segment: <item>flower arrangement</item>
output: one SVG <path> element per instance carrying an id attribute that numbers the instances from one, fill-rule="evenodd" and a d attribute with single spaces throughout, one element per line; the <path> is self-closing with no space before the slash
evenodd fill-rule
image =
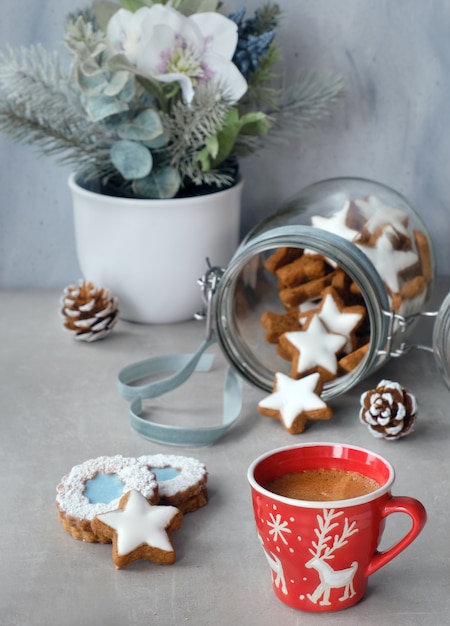
<path id="1" fill-rule="evenodd" d="M 42 153 L 56 155 L 62 164 L 70 164 L 86 176 L 112 183 L 124 194 L 150 198 L 168 198 L 232 185 L 238 177 L 238 157 L 254 151 L 288 127 L 290 134 L 300 132 L 314 120 L 326 115 L 342 90 L 342 78 L 309 73 L 287 88 L 277 88 L 275 69 L 280 57 L 275 37 L 281 14 L 278 4 L 269 1 L 248 18 L 244 8 L 227 15 L 221 14 L 220 0 L 120 0 L 116 2 L 96 0 L 91 7 L 71 14 L 66 19 L 65 44 L 72 58 L 66 70 L 59 55 L 47 52 L 40 44 L 17 50 L 8 47 L 0 56 L 0 127 L 15 139 L 36 144 Z"/>

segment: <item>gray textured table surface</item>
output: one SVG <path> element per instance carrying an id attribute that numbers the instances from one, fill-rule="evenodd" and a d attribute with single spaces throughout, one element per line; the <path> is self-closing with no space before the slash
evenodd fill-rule
<path id="1" fill-rule="evenodd" d="M 63 329 L 58 313 L 60 293 L 53 291 L 5 291 L 0 293 L 0 397 L 2 426 L 0 464 L 0 622 L 2 626 L 106 624 L 223 625 L 367 624 L 388 625 L 445 624 L 450 612 L 449 478 L 450 424 L 450 396 L 430 353 L 415 351 L 393 361 L 332 404 L 335 412 L 331 421 L 312 424 L 303 435 L 292 436 L 276 421 L 260 416 L 255 408 L 263 393 L 245 384 L 243 414 L 225 438 L 209 448 L 172 448 L 141 439 L 129 426 L 127 402 L 116 393 L 116 376 L 122 366 L 150 356 L 174 351 L 193 352 L 203 338 L 203 324 L 195 322 L 166 326 L 141 326 L 120 321 L 111 337 L 93 344 L 78 344 Z M 281 604 L 272 593 L 269 570 L 255 533 L 246 470 L 252 459 L 267 450 L 296 442 L 317 440 L 350 442 L 377 451 L 393 463 L 398 474 L 393 494 L 415 496 L 425 504 L 430 519 L 421 537 L 400 556 L 371 577 L 367 595 L 359 605 L 341 613 L 318 615 L 300 613 Z M 209 472 L 209 505 L 184 519 L 183 527 L 174 536 L 178 562 L 166 567 L 142 561 L 117 572 L 111 559 L 111 546 L 81 543 L 67 534 L 56 519 L 55 487 L 72 466 L 95 456 L 119 454 L 134 456 L 159 452 L 194 456 L 205 463 Z M 397 380 L 417 396 L 420 411 L 415 433 L 396 442 L 374 439 L 358 419 L 360 392 L 374 386 L 382 377 Z M 154 402 L 159 415 L 206 418 L 220 415 L 224 362 L 219 352 L 213 372 L 197 375 L 181 389 Z M 388 525 L 384 540 L 387 546 L 403 528 L 401 518 Z M 450 280 L 441 280 L 433 300 L 438 304 L 450 287 Z M 430 321 L 418 328 L 412 341 L 427 339 Z"/>

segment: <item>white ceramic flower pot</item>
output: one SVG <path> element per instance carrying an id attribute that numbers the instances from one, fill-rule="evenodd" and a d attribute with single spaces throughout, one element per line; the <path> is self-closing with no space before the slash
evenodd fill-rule
<path id="1" fill-rule="evenodd" d="M 191 319 L 195 313 L 202 309 L 202 293 L 197 281 L 207 270 L 206 257 L 214 265 L 225 267 L 235 251 L 239 242 L 240 215 L 242 182 L 229 189 L 202 196 L 162 200 L 151 200 L 114 197 L 89 191 L 77 184 L 75 174 L 69 177 L 69 186 L 72 194 L 77 255 L 84 278 L 108 289 L 119 298 L 120 316 L 126 320 L 144 323 L 171 323 Z"/>

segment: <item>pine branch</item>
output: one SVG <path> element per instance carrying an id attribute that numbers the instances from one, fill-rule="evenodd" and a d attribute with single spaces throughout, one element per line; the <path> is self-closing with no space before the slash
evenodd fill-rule
<path id="1" fill-rule="evenodd" d="M 332 107 L 343 93 L 344 83 L 342 77 L 330 74 L 323 74 L 313 71 L 305 74 L 289 87 L 278 90 L 278 102 L 277 107 L 267 112 L 272 123 L 268 135 L 261 137 L 239 137 L 236 146 L 237 153 L 248 154 L 264 147 L 272 147 L 292 141 L 293 136 L 298 138 L 307 130 L 314 127 L 315 123 L 319 120 L 330 115 Z"/>
<path id="2" fill-rule="evenodd" d="M 60 66 L 59 57 L 55 54 L 48 54 L 42 46 L 38 45 L 28 48 L 22 48 L 16 51 L 10 49 L 5 53 L 0 53 L 0 128 L 16 140 L 29 144 L 36 144 L 42 154 L 60 155 L 59 162 L 63 164 L 73 164 L 78 168 L 93 167 L 98 171 L 104 173 L 113 169 L 109 161 L 109 149 L 112 142 L 103 126 L 93 123 L 88 120 L 80 101 L 78 93 L 72 89 L 68 78 Z"/>
<path id="3" fill-rule="evenodd" d="M 205 146 L 206 138 L 215 134 L 224 124 L 231 105 L 223 99 L 218 99 L 217 88 L 206 87 L 197 89 L 195 98 L 191 104 L 187 106 L 181 99 L 174 105 L 169 115 L 162 114 L 161 117 L 165 132 L 169 138 L 168 144 L 159 154 L 160 162 L 168 164 L 178 170 L 182 179 L 187 179 L 197 184 L 217 184 L 221 186 L 232 182 L 232 177 L 225 172 L 217 170 L 203 172 L 199 166 L 198 157 L 199 153 Z"/>
<path id="4" fill-rule="evenodd" d="M 341 76 L 332 75 L 328 73 L 324 74 L 313 71 L 305 74 L 289 87 L 282 91 L 278 111 L 274 111 L 277 119 L 272 128 L 275 133 L 288 132 L 291 136 L 293 131 L 302 131 L 313 126 L 316 121 L 329 115 L 333 105 L 343 92 L 343 80 Z"/>

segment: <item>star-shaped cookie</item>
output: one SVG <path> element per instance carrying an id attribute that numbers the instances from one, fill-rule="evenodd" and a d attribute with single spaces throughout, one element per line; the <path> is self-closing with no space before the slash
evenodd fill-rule
<path id="1" fill-rule="evenodd" d="M 320 376 L 317 372 L 296 380 L 282 373 L 276 373 L 273 391 L 274 392 L 259 402 L 258 410 L 261 414 L 278 419 L 291 434 L 302 433 L 308 420 L 326 420 L 332 416 L 332 411 L 320 397 L 321 385 Z"/>
<path id="2" fill-rule="evenodd" d="M 406 213 L 400 209 L 386 205 L 382 200 L 375 196 L 368 196 L 367 198 L 355 200 L 355 204 L 365 217 L 366 221 L 363 228 L 371 233 L 375 233 L 379 229 L 388 224 L 394 228 L 399 234 L 408 237 L 408 232 L 406 227 L 408 223 L 408 217 Z"/>
<path id="3" fill-rule="evenodd" d="M 283 334 L 278 341 L 283 354 L 291 354 L 291 378 L 299 378 L 313 372 L 319 372 L 323 381 L 333 380 L 336 376 L 338 369 L 337 354 L 343 349 L 347 342 L 345 335 L 329 332 L 318 316 L 314 316 L 306 330 L 289 332 Z"/>
<path id="4" fill-rule="evenodd" d="M 170 536 L 172 532 L 181 526 L 182 514 L 176 507 L 152 505 L 138 491 L 132 490 L 124 495 L 120 502 L 118 510 L 95 516 L 92 526 L 112 540 L 113 546 L 112 557 L 117 570 L 132 562 L 141 559 L 145 559 L 161 564 L 169 564 L 175 562 L 175 553 Z"/>
<path id="5" fill-rule="evenodd" d="M 303 324 L 309 324 L 313 316 L 317 315 L 329 332 L 343 335 L 347 340 L 343 350 L 347 353 L 355 349 L 356 343 L 355 332 L 362 322 L 366 313 L 366 309 L 362 305 L 357 305 L 346 307 L 336 290 L 332 287 L 327 287 L 323 293 L 323 298 L 320 305 L 317 309 L 309 311 L 305 316 L 301 316 L 300 319 Z"/>
<path id="6" fill-rule="evenodd" d="M 346 201 L 341 209 L 335 213 L 330 217 L 316 216 L 312 216 L 311 223 L 313 226 L 340 236 L 347 240 L 352 241 L 358 236 L 359 231 L 349 227 L 347 224 L 348 220 L 348 214 L 351 203 Z"/>
<path id="7" fill-rule="evenodd" d="M 361 244 L 356 244 L 361 251 L 368 257 L 375 267 L 384 282 L 391 292 L 396 293 L 400 291 L 400 279 L 399 274 L 403 271 L 419 262 L 418 255 L 412 251 L 395 250 L 390 238 L 385 234 L 379 236 L 374 247 Z"/>

